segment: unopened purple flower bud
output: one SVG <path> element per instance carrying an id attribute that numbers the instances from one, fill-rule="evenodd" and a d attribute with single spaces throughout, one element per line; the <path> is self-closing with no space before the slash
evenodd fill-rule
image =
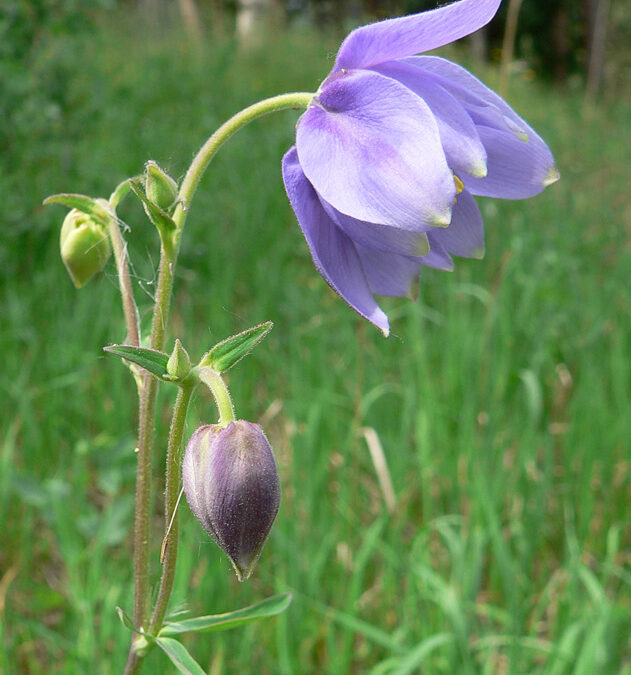
<path id="1" fill-rule="evenodd" d="M 281 492 L 277 468 L 269 442 L 260 426 L 244 420 L 237 420 L 224 427 L 217 425 L 200 426 L 188 442 L 183 461 L 183 487 L 191 510 L 210 535 L 229 557 L 241 582 L 250 576 L 273 524 L 279 508 Z"/>

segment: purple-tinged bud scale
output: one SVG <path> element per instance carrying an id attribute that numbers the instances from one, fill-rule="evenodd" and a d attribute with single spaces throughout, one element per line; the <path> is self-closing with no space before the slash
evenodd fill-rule
<path id="1" fill-rule="evenodd" d="M 195 431 L 188 443 L 183 460 L 183 487 L 189 506 L 204 528 L 229 557 L 240 581 L 247 579 L 252 573 L 279 509 L 281 491 L 276 463 L 265 434 L 259 425 L 238 419 L 224 427 L 217 425 L 205 425 Z"/>

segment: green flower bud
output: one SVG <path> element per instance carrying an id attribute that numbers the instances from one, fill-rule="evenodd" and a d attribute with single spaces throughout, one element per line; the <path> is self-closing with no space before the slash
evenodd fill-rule
<path id="1" fill-rule="evenodd" d="M 174 347 L 167 363 L 167 372 L 170 377 L 178 381 L 182 380 L 189 374 L 191 367 L 191 363 L 189 355 L 181 343 L 179 339 L 176 339 Z"/>
<path id="2" fill-rule="evenodd" d="M 177 183 L 153 161 L 148 161 L 145 166 L 145 191 L 147 198 L 162 209 L 167 213 L 177 197 L 178 189 Z"/>
<path id="3" fill-rule="evenodd" d="M 76 288 L 80 288 L 87 283 L 90 279 L 104 268 L 111 254 L 111 246 L 106 228 L 93 220 L 91 216 L 76 209 L 72 209 L 67 215 L 63 223 L 60 236 L 60 250 L 62 259 Z"/>

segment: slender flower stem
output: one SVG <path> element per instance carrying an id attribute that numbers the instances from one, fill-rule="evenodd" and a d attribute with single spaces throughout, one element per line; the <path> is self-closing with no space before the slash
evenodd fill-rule
<path id="1" fill-rule="evenodd" d="M 235 420 L 234 406 L 228 389 L 220 373 L 210 367 L 202 367 L 197 369 L 197 373 L 199 380 L 205 384 L 211 391 L 215 400 L 219 413 L 219 420 L 218 425 L 225 426 L 231 421 Z"/>
<path id="2" fill-rule="evenodd" d="M 298 109 L 306 108 L 314 97 L 314 93 L 294 92 L 273 97 L 260 101 L 244 109 L 235 115 L 218 128 L 200 149 L 190 166 L 183 181 L 178 195 L 179 205 L 174 214 L 174 220 L 178 228 L 182 226 L 193 196 L 206 169 L 219 148 L 238 130 L 257 118 L 276 111 L 293 108 Z"/>
<path id="3" fill-rule="evenodd" d="M 129 272 L 128 258 L 127 254 L 126 245 L 121 234 L 119 224 L 116 219 L 110 217 L 108 225 L 109 234 L 113 249 L 116 263 L 123 308 L 127 329 L 127 343 L 136 346 L 140 345 L 140 337 L 138 323 L 138 313 L 133 294 Z"/>
<path id="4" fill-rule="evenodd" d="M 290 93 L 263 100 L 241 111 L 226 122 L 208 139 L 197 154 L 189 168 L 180 188 L 177 200 L 178 204 L 173 215 L 176 228 L 168 247 L 162 246 L 157 290 L 155 299 L 150 347 L 160 350 L 164 347 L 172 290 L 174 270 L 178 255 L 181 235 L 193 196 L 206 169 L 219 148 L 239 129 L 260 116 L 279 110 L 291 108 L 306 108 L 315 94 L 310 93 Z M 148 615 L 147 608 L 149 580 L 148 575 L 149 519 L 151 507 L 151 461 L 156 397 L 158 381 L 148 373 L 144 377 L 140 402 L 135 524 L 134 529 L 134 624 L 140 628 L 146 627 Z M 133 636 L 125 672 L 129 675 L 137 672 L 144 655 L 135 651 L 135 636 Z M 124 189 L 117 189 L 114 194 L 118 200 L 124 195 Z M 151 622 L 157 632 L 161 619 Z M 176 548 L 173 546 L 173 568 L 175 568 Z M 165 596 L 165 608 L 169 598 Z M 229 414 L 226 408 L 222 414 Z M 153 619 L 158 618 L 154 611 Z"/>
<path id="5" fill-rule="evenodd" d="M 186 385 L 179 390 L 174 409 L 170 432 L 167 453 L 167 462 L 165 496 L 165 537 L 163 545 L 163 556 L 162 563 L 163 569 L 158 596 L 151 620 L 149 624 L 149 633 L 154 634 L 161 627 L 167 608 L 172 589 L 176 565 L 178 542 L 178 520 L 176 510 L 180 491 L 181 455 L 182 441 L 188 408 L 193 390 L 193 385 Z"/>

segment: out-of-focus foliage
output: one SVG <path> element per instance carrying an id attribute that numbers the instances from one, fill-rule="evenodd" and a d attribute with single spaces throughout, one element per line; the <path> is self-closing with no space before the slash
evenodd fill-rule
<path id="1" fill-rule="evenodd" d="M 31 134 L 43 131 L 57 118 L 65 96 L 64 75 L 71 72 L 74 55 L 64 50 L 65 43 L 72 35 L 90 30 L 90 13 L 116 5 L 116 0 L 4 0 L 0 12 L 0 118 L 4 121 L 0 127 L 0 142 L 4 150 L 18 144 L 25 133 Z"/>

